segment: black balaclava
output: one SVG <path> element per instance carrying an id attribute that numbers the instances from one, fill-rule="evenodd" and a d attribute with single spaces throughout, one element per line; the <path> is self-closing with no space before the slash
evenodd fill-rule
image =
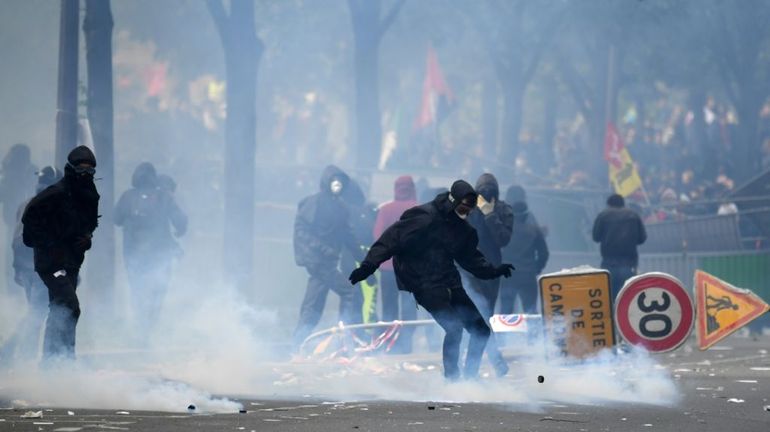
<path id="1" fill-rule="evenodd" d="M 455 213 L 461 219 L 465 219 L 465 217 L 457 213 L 456 211 L 463 199 L 468 198 L 472 198 L 472 205 L 475 207 L 478 195 L 470 184 L 463 180 L 457 180 L 452 185 L 447 198 L 450 203 L 451 211 Z"/>
<path id="2" fill-rule="evenodd" d="M 94 183 L 94 176 L 93 172 L 77 172 L 77 166 L 85 162 L 95 168 L 96 166 L 96 160 L 92 151 L 87 146 L 78 146 L 69 153 L 65 167 L 65 173 L 64 177 L 66 184 L 68 184 L 73 197 L 76 201 L 78 206 L 84 211 L 85 223 L 83 228 L 87 231 L 92 231 L 96 228 L 98 215 L 98 206 L 99 196 Z"/>
<path id="3" fill-rule="evenodd" d="M 65 177 L 75 184 L 93 184 L 93 173 L 85 172 L 78 172 L 78 165 L 85 163 L 91 165 L 94 169 L 96 166 L 96 160 L 92 151 L 87 146 L 78 146 L 69 153 L 67 158 L 67 162 L 65 166 Z"/>

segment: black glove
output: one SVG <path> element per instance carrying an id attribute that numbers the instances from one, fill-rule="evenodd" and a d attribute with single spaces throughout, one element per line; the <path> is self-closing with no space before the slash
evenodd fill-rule
<path id="1" fill-rule="evenodd" d="M 366 279 L 373 274 L 376 270 L 376 266 L 373 265 L 367 262 L 362 262 L 360 266 L 356 269 L 352 271 L 349 277 L 349 281 L 354 285 L 359 282 Z"/>
<path id="2" fill-rule="evenodd" d="M 504 276 L 505 278 L 509 278 L 512 274 L 512 273 L 515 269 L 513 265 L 511 264 L 502 264 L 496 268 L 497 275 L 500 276 Z"/>

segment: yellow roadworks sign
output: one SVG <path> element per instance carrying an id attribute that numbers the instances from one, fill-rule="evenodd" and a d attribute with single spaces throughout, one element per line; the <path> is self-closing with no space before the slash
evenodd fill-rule
<path id="1" fill-rule="evenodd" d="M 570 271 L 548 274 L 540 277 L 539 282 L 545 335 L 547 340 L 555 344 L 561 356 L 583 358 L 594 354 L 605 348 L 613 346 L 615 342 L 609 272 L 602 270 L 593 269 L 579 272 Z"/>
<path id="2" fill-rule="evenodd" d="M 698 269 L 695 274 L 694 287 L 696 298 L 697 328 L 697 336 L 699 348 L 705 350 L 769 310 L 770 306 L 749 290 L 737 288 L 728 283 Z"/>

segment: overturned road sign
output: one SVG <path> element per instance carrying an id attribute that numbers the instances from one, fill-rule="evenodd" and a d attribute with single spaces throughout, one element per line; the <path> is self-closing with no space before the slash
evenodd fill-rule
<path id="1" fill-rule="evenodd" d="M 694 288 L 696 299 L 697 321 L 697 336 L 699 348 L 705 350 L 769 310 L 770 306 L 749 290 L 737 288 L 730 284 L 698 269 L 694 278 Z"/>
<path id="2" fill-rule="evenodd" d="M 615 344 L 610 286 L 610 276 L 607 271 L 596 269 L 581 269 L 543 275 L 539 279 L 544 332 L 547 341 L 554 343 L 561 356 L 583 358 L 594 354 Z"/>

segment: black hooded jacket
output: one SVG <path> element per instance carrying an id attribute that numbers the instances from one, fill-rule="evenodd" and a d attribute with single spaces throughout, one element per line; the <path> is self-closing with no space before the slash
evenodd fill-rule
<path id="1" fill-rule="evenodd" d="M 646 241 L 647 235 L 644 225 L 639 215 L 631 209 L 624 207 L 614 207 L 610 206 L 601 212 L 595 220 L 592 232 L 594 241 L 600 243 L 601 255 L 606 265 L 620 265 L 634 267 L 638 265 L 638 255 L 637 246 L 642 244 Z"/>
<path id="2" fill-rule="evenodd" d="M 127 260 L 135 262 L 140 259 L 144 264 L 167 259 L 180 252 L 180 248 L 170 230 L 173 226 L 176 236 L 181 236 L 186 232 L 188 223 L 187 215 L 180 209 L 170 192 L 158 186 L 157 174 L 153 165 L 145 162 L 138 165 L 135 170 L 132 177 L 132 188 L 124 192 L 119 199 L 115 209 L 114 218 L 115 225 L 123 227 L 123 236 L 124 256 Z"/>
<path id="3" fill-rule="evenodd" d="M 540 273 L 547 263 L 549 256 L 549 251 L 541 228 L 536 223 L 522 223 L 516 225 L 510 242 L 503 250 L 503 258 L 515 266 L 517 273 Z M 514 217 L 518 220 L 527 221 L 530 217 L 528 208 L 525 202 L 517 202 L 513 206 Z"/>
<path id="4" fill-rule="evenodd" d="M 77 270 L 82 264 L 86 250 L 90 248 L 90 239 L 98 224 L 98 205 L 99 197 L 92 176 L 78 176 L 69 164 L 65 169 L 64 178 L 40 192 L 27 204 L 22 217 L 23 229 L 22 236 L 24 244 L 34 249 L 34 258 L 35 270 L 40 273 L 55 272 L 59 270 Z M 96 167 L 95 156 L 85 147 L 81 146 L 72 151 L 68 158 L 72 165 L 86 160 Z"/>
<path id="5" fill-rule="evenodd" d="M 489 263 L 478 249 L 478 238 L 476 232 L 467 222 L 456 215 L 455 210 L 463 196 L 475 193 L 469 184 L 462 182 L 461 187 L 437 195 L 433 201 L 407 210 L 396 223 L 390 226 L 372 246 L 361 266 L 377 266 L 392 257 L 395 272 L 400 289 L 412 292 L 462 288 L 460 275 L 455 265 L 455 261 L 464 269 L 480 279 L 492 279 L 499 276 L 495 266 Z"/>
<path id="6" fill-rule="evenodd" d="M 490 263 L 497 265 L 502 264 L 501 248 L 505 247 L 511 240 L 514 222 L 514 215 L 510 206 L 504 201 L 499 201 L 499 187 L 496 178 L 491 174 L 486 173 L 479 177 L 475 190 L 489 202 L 494 199 L 496 203 L 493 211 L 485 216 L 477 207 L 469 214 L 468 221 L 477 231 L 479 242 L 478 248 Z"/>
<path id="7" fill-rule="evenodd" d="M 344 201 L 347 193 L 350 193 L 350 177 L 335 165 L 328 165 L 321 175 L 319 192 L 304 199 L 299 203 L 295 219 L 293 244 L 296 265 L 311 268 L 318 266 L 337 266 L 343 247 L 347 247 L 356 258 L 360 259 L 362 252 L 360 246 L 353 233 L 349 217 L 349 211 Z M 331 192 L 330 185 L 335 178 L 342 183 L 342 190 L 340 194 L 336 195 Z"/>

